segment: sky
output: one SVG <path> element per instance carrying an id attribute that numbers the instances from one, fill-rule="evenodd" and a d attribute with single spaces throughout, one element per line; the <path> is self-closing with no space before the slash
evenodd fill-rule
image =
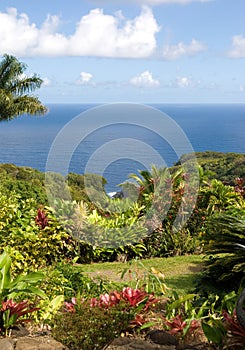
<path id="1" fill-rule="evenodd" d="M 69 0 L 0 0 L 0 56 L 6 53 L 14 55 L 21 61 L 27 64 L 26 76 L 36 73 L 43 79 L 43 86 L 36 92 L 43 103 L 100 103 L 123 102 L 148 103 L 245 103 L 245 0 Z"/>

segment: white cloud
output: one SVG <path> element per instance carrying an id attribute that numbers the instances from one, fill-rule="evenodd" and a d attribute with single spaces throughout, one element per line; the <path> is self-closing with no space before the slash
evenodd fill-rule
<path id="1" fill-rule="evenodd" d="M 81 72 L 80 75 L 80 77 L 78 81 L 78 84 L 85 85 L 90 83 L 90 82 L 93 77 L 94 76 L 90 73 L 86 72 Z"/>
<path id="2" fill-rule="evenodd" d="M 43 82 L 42 86 L 47 87 L 45 86 L 50 86 L 51 84 L 51 80 L 49 78 L 45 77 L 41 79 L 43 80 Z"/>
<path id="3" fill-rule="evenodd" d="M 185 44 L 181 42 L 176 45 L 166 45 L 163 49 L 163 58 L 167 60 L 174 60 L 179 58 L 184 55 L 189 56 L 193 56 L 205 50 L 206 50 L 206 46 L 202 43 L 195 39 L 191 39 L 193 40 L 189 43 L 191 44 Z"/>
<path id="4" fill-rule="evenodd" d="M 145 71 L 140 74 L 140 75 L 133 77 L 130 81 L 131 84 L 138 87 L 156 87 L 160 85 L 160 84 L 159 80 L 153 78 L 152 73 L 148 71 Z"/>
<path id="5" fill-rule="evenodd" d="M 245 37 L 242 35 L 234 35 L 232 39 L 232 49 L 229 51 L 228 56 L 232 58 L 245 58 Z"/>
<path id="6" fill-rule="evenodd" d="M 102 9 L 97 8 L 92 10 L 87 14 L 82 16 L 76 27 L 72 35 L 66 35 L 59 32 L 58 28 L 61 24 L 58 17 L 49 15 L 39 29 L 35 23 L 31 23 L 26 13 L 19 14 L 15 8 L 8 9 L 7 12 L 0 12 L 0 54 L 7 52 L 21 57 L 32 56 L 90 56 L 111 57 L 142 58 L 150 56 L 154 51 L 156 47 L 156 40 L 155 35 L 160 29 L 153 14 L 151 9 L 147 6 L 143 6 L 140 14 L 132 19 L 124 19 L 122 14 L 110 15 L 104 14 Z"/>
<path id="7" fill-rule="evenodd" d="M 193 82 L 191 78 L 189 77 L 184 76 L 180 77 L 177 77 L 176 80 L 176 85 L 181 88 L 187 88 L 193 85 Z"/>
<path id="8" fill-rule="evenodd" d="M 136 2 L 146 4 L 152 5 L 169 4 L 188 4 L 194 2 L 200 2 L 202 3 L 214 1 L 216 0 L 136 0 Z"/>

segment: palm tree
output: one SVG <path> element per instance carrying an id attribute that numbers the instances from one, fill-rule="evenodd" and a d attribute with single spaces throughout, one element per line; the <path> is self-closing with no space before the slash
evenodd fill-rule
<path id="1" fill-rule="evenodd" d="M 28 78 L 24 73 L 26 69 L 26 65 L 13 56 L 5 54 L 0 64 L 0 121 L 12 119 L 22 114 L 27 113 L 32 115 L 43 114 L 47 113 L 47 108 L 43 105 L 36 96 L 30 95 L 34 90 L 41 87 L 43 81 L 35 74 Z"/>

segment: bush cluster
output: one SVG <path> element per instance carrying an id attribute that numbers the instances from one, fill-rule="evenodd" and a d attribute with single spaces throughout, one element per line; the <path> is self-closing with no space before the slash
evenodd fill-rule
<path id="1" fill-rule="evenodd" d="M 59 313 L 55 316 L 53 332 L 53 336 L 69 348 L 69 350 L 97 350 L 101 349 L 111 341 L 120 335 L 128 326 L 132 316 L 129 311 L 125 313 L 124 306 L 120 305 L 108 309 L 97 307 L 91 308 L 89 304 L 82 303 L 76 307 L 76 313 L 72 313 L 68 312 L 64 313 Z"/>

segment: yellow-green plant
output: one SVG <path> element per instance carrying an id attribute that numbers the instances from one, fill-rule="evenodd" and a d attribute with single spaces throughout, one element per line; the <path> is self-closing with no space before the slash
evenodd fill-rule
<path id="1" fill-rule="evenodd" d="M 130 262 L 130 267 L 124 269 L 121 273 L 121 278 L 122 280 L 126 274 L 132 282 L 134 288 L 143 288 L 148 293 L 155 293 L 156 295 L 160 295 L 165 294 L 168 288 L 165 282 L 165 274 L 159 271 L 153 267 L 148 268 L 139 260 L 135 259 Z"/>

